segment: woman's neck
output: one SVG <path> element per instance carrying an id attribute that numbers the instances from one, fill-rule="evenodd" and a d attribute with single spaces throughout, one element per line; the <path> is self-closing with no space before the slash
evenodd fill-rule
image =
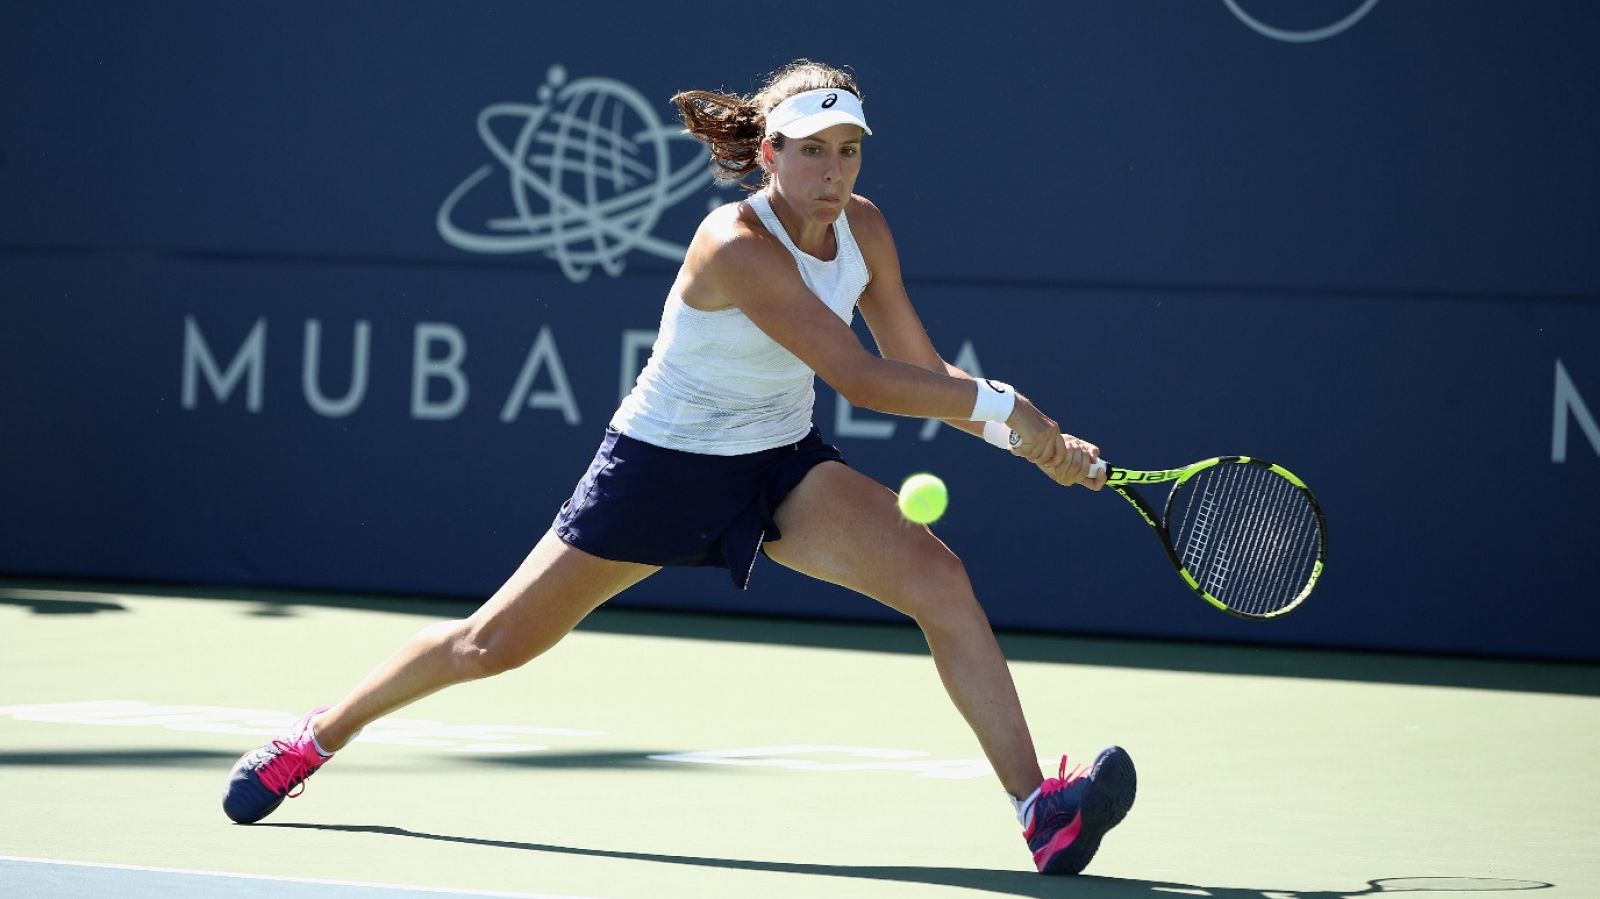
<path id="1" fill-rule="evenodd" d="M 771 207 L 793 244 L 801 251 L 820 259 L 831 259 L 837 248 L 832 221 L 819 221 L 810 219 L 791 205 L 775 190 L 769 188 L 766 193 Z"/>

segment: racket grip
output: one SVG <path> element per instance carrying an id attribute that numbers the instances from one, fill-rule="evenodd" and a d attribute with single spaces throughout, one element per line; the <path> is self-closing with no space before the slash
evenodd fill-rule
<path id="1" fill-rule="evenodd" d="M 1107 472 L 1108 466 L 1104 460 L 1099 460 L 1091 464 L 1088 470 L 1088 474 L 1091 479 L 1103 475 Z"/>

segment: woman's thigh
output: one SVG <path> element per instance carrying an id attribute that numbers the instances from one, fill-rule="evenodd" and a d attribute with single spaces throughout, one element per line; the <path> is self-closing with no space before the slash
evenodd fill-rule
<path id="1" fill-rule="evenodd" d="M 899 512 L 894 493 L 876 481 L 840 463 L 829 462 L 815 466 L 779 506 L 774 517 L 783 537 L 764 546 L 768 556 L 799 572 L 855 590 L 914 617 L 921 617 L 928 603 L 971 598 L 971 588 L 960 560 L 925 526 L 909 522 Z"/>
<path id="2" fill-rule="evenodd" d="M 600 604 L 659 570 L 657 566 L 603 559 L 569 545 L 548 530 L 515 572 L 469 619 L 467 629 L 475 645 L 495 649 L 527 660 L 550 648 Z"/>

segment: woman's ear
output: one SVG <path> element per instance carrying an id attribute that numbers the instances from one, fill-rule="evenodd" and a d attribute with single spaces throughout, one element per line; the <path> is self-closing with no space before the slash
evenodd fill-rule
<path id="1" fill-rule="evenodd" d="M 761 164 L 764 169 L 771 171 L 773 167 L 776 150 L 770 138 L 764 138 L 760 146 L 760 154 Z"/>

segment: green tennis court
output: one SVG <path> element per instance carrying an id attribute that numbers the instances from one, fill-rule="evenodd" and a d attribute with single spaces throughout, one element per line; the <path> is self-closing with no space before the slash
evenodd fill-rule
<path id="1" fill-rule="evenodd" d="M 401 599 L 10 581 L 0 581 L 0 888 L 5 896 L 304 896 L 833 897 L 1336 897 L 1396 894 L 1600 896 L 1600 667 L 1015 635 L 1002 637 L 1041 753 L 1052 770 L 1062 751 L 1084 761 L 1106 743 L 1124 744 L 1139 764 L 1140 799 L 1082 878 L 1036 876 L 1009 807 L 943 690 L 914 628 L 601 610 L 551 653 L 516 673 L 440 693 L 374 726 L 262 825 L 230 825 L 218 802 L 232 760 L 354 680 L 427 620 L 464 615 L 466 605 Z"/>

